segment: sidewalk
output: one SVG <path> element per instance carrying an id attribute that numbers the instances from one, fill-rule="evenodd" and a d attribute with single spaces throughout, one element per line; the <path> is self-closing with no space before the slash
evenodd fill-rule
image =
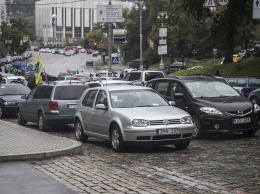
<path id="1" fill-rule="evenodd" d="M 47 134 L 47 133 L 31 129 L 1 120 L 0 121 L 0 162 L 5 161 L 14 161 L 35 160 L 39 160 L 46 159 L 59 156 L 79 154 L 83 151 L 81 142 L 65 138 Z"/>

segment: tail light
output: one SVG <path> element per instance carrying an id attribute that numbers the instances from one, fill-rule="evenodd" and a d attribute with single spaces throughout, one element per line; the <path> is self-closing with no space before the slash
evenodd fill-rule
<path id="1" fill-rule="evenodd" d="M 242 88 L 241 93 L 244 94 L 249 94 L 250 93 L 250 89 L 248 88 Z"/>
<path id="2" fill-rule="evenodd" d="M 58 110 L 59 109 L 58 104 L 59 103 L 55 101 L 51 101 L 50 103 L 49 101 L 49 108 L 50 112 L 52 110 Z"/>

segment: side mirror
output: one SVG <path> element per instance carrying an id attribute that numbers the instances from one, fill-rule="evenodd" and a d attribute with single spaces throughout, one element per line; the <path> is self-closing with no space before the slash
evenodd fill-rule
<path id="1" fill-rule="evenodd" d="M 107 106 L 106 108 L 105 104 L 98 104 L 94 107 L 98 110 L 107 110 Z"/>
<path id="2" fill-rule="evenodd" d="M 169 103 L 171 106 L 175 106 L 177 104 L 173 101 L 169 101 Z"/>
<path id="3" fill-rule="evenodd" d="M 183 93 L 175 93 L 174 95 L 174 99 L 184 99 L 185 97 Z"/>

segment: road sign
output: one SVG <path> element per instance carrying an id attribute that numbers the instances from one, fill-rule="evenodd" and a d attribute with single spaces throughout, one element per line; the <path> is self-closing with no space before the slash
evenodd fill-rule
<path id="1" fill-rule="evenodd" d="M 203 5 L 204 8 L 215 8 L 216 7 L 216 3 L 215 0 L 206 0 Z"/>
<path id="2" fill-rule="evenodd" d="M 217 53 L 217 49 L 213 49 L 213 55 L 216 55 Z"/>
<path id="3" fill-rule="evenodd" d="M 229 0 L 218 0 L 218 4 L 221 6 L 227 6 L 229 2 Z"/>
<path id="4" fill-rule="evenodd" d="M 167 37 L 167 28 L 160 28 L 159 31 L 159 37 Z"/>
<path id="5" fill-rule="evenodd" d="M 253 19 L 260 19 L 260 0 L 253 0 Z"/>
<path id="6" fill-rule="evenodd" d="M 158 55 L 168 54 L 167 53 L 167 45 L 162 45 L 164 46 L 158 46 Z"/>
<path id="7" fill-rule="evenodd" d="M 119 64 L 119 57 L 113 57 L 112 55 L 111 60 L 112 58 L 112 64 Z"/>
<path id="8" fill-rule="evenodd" d="M 167 40 L 165 39 L 159 39 L 159 45 L 166 45 L 167 44 Z"/>
<path id="9" fill-rule="evenodd" d="M 114 44 L 117 45 L 125 44 L 126 40 L 126 35 L 124 34 L 117 34 L 119 35 L 115 34 L 113 36 Z"/>
<path id="10" fill-rule="evenodd" d="M 114 22 L 112 23 L 119 22 L 123 22 L 123 6 L 121 5 L 97 5 L 97 22 Z"/>

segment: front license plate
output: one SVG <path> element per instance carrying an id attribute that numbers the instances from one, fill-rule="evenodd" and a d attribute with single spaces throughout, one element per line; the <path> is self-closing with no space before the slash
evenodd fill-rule
<path id="1" fill-rule="evenodd" d="M 237 124 L 250 123 L 251 122 L 251 118 L 240 118 L 238 119 L 233 119 L 233 124 Z"/>
<path id="2" fill-rule="evenodd" d="M 172 134 L 176 134 L 179 133 L 179 128 L 171 128 L 167 129 L 157 129 L 156 131 L 156 135 Z"/>
<path id="3" fill-rule="evenodd" d="M 68 108 L 71 109 L 76 109 L 77 108 L 77 104 L 73 104 L 75 105 L 68 105 Z"/>

